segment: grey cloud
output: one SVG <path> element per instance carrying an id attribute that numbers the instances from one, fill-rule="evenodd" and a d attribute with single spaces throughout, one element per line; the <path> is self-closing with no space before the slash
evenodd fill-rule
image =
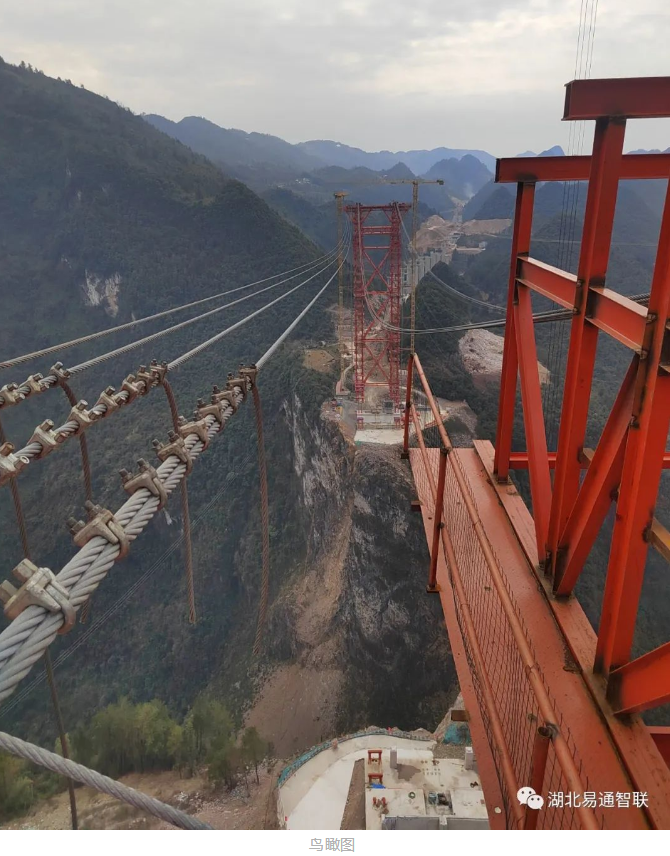
<path id="1" fill-rule="evenodd" d="M 567 129 L 561 123 L 563 84 L 572 76 L 580 0 L 558 3 L 548 0 L 414 0 L 243 0 L 202 0 L 196 3 L 171 0 L 116 0 L 109 2 L 75 0 L 0 0 L 0 18 L 5 60 L 30 62 L 50 74 L 71 78 L 140 112 L 158 112 L 176 120 L 187 114 L 201 114 L 222 125 L 278 134 L 292 141 L 311 138 L 335 138 L 370 149 L 426 147 L 440 145 L 481 147 L 502 154 L 567 142 Z M 627 0 L 601 0 L 593 66 L 594 75 L 663 74 L 668 25 L 662 0 L 645 0 L 632 11 Z M 630 133 L 631 146 L 666 146 L 661 138 L 668 131 L 634 128 Z"/>

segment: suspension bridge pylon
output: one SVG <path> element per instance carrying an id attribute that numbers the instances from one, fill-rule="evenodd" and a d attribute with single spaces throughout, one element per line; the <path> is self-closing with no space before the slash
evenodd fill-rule
<path id="1" fill-rule="evenodd" d="M 346 210 L 353 227 L 354 380 L 356 401 L 360 412 L 365 408 L 366 388 L 370 386 L 388 387 L 389 397 L 397 413 L 400 403 L 400 318 L 402 245 L 401 240 L 401 218 L 412 208 L 408 203 L 392 203 L 385 205 L 347 205 Z"/>

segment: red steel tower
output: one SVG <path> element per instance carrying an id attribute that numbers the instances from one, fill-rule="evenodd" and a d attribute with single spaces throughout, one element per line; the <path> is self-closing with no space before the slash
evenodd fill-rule
<path id="1" fill-rule="evenodd" d="M 353 226 L 353 259 L 354 337 L 355 390 L 357 403 L 364 404 L 366 386 L 388 386 L 389 396 L 396 408 L 400 406 L 400 333 L 398 329 L 400 325 L 401 269 L 402 253 L 400 229 L 402 216 L 412 207 L 405 203 L 391 203 L 387 205 L 349 205 L 345 207 Z M 371 236 L 378 240 L 369 242 Z"/>

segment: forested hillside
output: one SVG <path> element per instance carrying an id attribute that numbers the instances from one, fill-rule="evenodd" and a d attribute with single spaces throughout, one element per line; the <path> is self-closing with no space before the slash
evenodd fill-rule
<path id="1" fill-rule="evenodd" d="M 2 357 L 9 357 L 261 278 L 314 259 L 321 251 L 243 185 L 226 178 L 215 166 L 110 101 L 27 68 L 19 68 L 0 64 L 0 272 Z M 56 671 L 69 727 L 123 695 L 143 701 L 159 696 L 180 716 L 228 660 L 235 660 L 240 678 L 246 678 L 257 605 L 259 562 L 255 442 L 251 409 L 245 406 L 207 456 L 189 487 L 196 548 L 198 626 L 188 627 L 181 550 L 162 555 L 181 530 L 178 502 L 134 546 L 131 556 L 116 568 L 94 598 L 91 621 L 104 614 L 148 568 L 154 574 Z M 302 518 L 290 479 L 291 463 L 286 432 L 275 431 L 289 386 L 300 385 L 303 406 L 315 412 L 328 392 L 329 379 L 280 354 L 270 365 L 262 384 L 271 478 L 273 549 L 279 576 L 299 558 L 309 521 Z M 74 550 L 64 523 L 68 516 L 82 517 L 84 494 L 76 440 L 23 473 L 19 482 L 33 558 L 56 571 Z M 114 508 L 123 500 L 117 469 L 133 469 L 137 457 L 152 459 L 151 439 L 165 437 L 171 421 L 164 395 L 159 389 L 88 433 L 95 500 Z M 176 372 L 172 380 L 182 413 L 189 415 L 195 404 L 242 362 L 256 360 L 308 300 L 300 291 Z M 259 297 L 73 379 L 75 393 L 93 403 L 108 383 L 118 387 L 124 376 L 152 358 L 169 360 L 261 305 Z M 70 407 L 57 388 L 2 413 L 4 432 L 20 446 L 46 416 L 62 420 Z M 3 727 L 20 725 L 20 735 L 55 739 L 47 692 L 42 684 L 18 707 L 0 709 Z M 0 490 L 0 549 L 3 579 L 22 555 L 8 489 Z M 68 366 L 140 336 L 132 330 L 64 353 Z M 331 338 L 332 329 L 326 301 L 294 337 Z M 0 384 L 22 380 L 31 371 L 47 372 L 55 357 L 2 372 Z M 74 632 L 55 645 L 55 656 L 81 636 Z M 143 336 L 167 324 L 156 322 L 139 328 Z M 235 632 L 235 658 L 225 642 Z M 238 695 L 248 694 L 248 685 L 238 685 Z"/>

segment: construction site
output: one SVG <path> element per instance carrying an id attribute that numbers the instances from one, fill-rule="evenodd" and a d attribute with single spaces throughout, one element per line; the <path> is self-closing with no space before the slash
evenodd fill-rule
<path id="1" fill-rule="evenodd" d="M 422 184 L 445 184 L 441 179 L 388 180 L 412 185 L 413 202 L 362 204 L 335 192 L 338 244 L 314 260 L 224 292 L 111 327 L 4 359 L 0 369 L 20 372 L 25 364 L 137 324 L 262 284 L 264 288 L 209 310 L 207 316 L 290 281 L 290 288 L 170 358 L 149 360 L 89 405 L 70 388 L 79 375 L 201 317 L 197 316 L 74 365 L 63 363 L 0 387 L 0 415 L 61 393 L 69 403 L 62 423 L 43 417 L 28 439 L 11 443 L 0 425 L 0 487 L 7 495 L 23 558 L 3 568 L 0 594 L 7 623 L 0 634 L 0 708 L 19 702 L 30 673 L 45 668 L 58 726 L 58 752 L 0 730 L 0 750 L 67 779 L 73 829 L 77 825 L 74 782 L 118 799 L 162 823 L 184 829 L 211 829 L 200 805 L 157 799 L 74 758 L 58 700 L 50 648 L 69 632 L 75 637 L 112 568 L 136 552 L 146 529 L 172 525 L 166 510 L 172 494 L 180 494 L 180 535 L 189 625 L 198 625 L 197 537 L 192 534 L 187 486 L 201 477 L 220 487 L 238 456 L 215 459 L 211 447 L 225 447 L 231 426 L 253 407 L 255 428 L 242 490 L 255 493 L 251 535 L 227 552 L 254 569 L 239 605 L 200 626 L 206 648 L 224 627 L 243 639 L 262 691 L 239 707 L 247 728 L 266 721 L 280 747 L 274 769 L 267 742 L 239 764 L 247 788 L 254 769 L 267 827 L 289 831 L 670 830 L 670 640 L 641 651 L 637 634 L 650 553 L 670 562 L 670 533 L 659 491 L 670 460 L 670 191 L 666 189 L 649 291 L 607 279 L 620 183 L 669 179 L 670 153 L 623 153 L 626 125 L 670 116 L 670 77 L 572 79 L 566 86 L 562 121 L 586 125 L 589 153 L 496 159 L 495 185 L 512 188 L 515 215 L 463 229 L 460 203 L 452 221 L 431 218 L 421 237 L 418 208 Z M 386 563 L 352 584 L 354 556 L 364 563 L 373 538 L 359 521 L 376 516 L 391 486 L 378 483 L 365 495 L 358 481 L 346 503 L 333 495 L 340 480 L 360 478 L 361 452 L 382 446 L 412 493 L 404 508 L 390 508 L 380 539 L 392 554 L 407 537 L 410 519 L 422 532 L 425 561 L 411 590 L 434 608 L 455 669 L 456 695 L 440 728 L 403 730 L 389 722 L 337 735 L 347 691 L 358 719 L 373 707 L 375 694 L 402 696 L 410 669 L 397 667 L 393 646 L 422 645 L 412 661 L 417 672 L 431 672 L 444 649 L 413 640 L 426 614 L 401 609 L 375 580 L 390 576 Z M 490 311 L 490 301 L 441 280 L 434 271 L 461 248 L 474 255 L 510 227 L 504 317 L 431 327 L 416 323 L 424 282 L 434 282 L 478 310 Z M 69 560 L 49 568 L 30 548 L 30 514 L 22 500 L 23 482 L 51 453 L 73 445 L 86 515 L 58 521 L 70 534 Z M 120 470 L 124 503 L 103 505 L 86 442 L 108 418 L 150 395 L 165 397 L 164 439 L 144 438 L 157 460 Z M 535 258 L 537 201 L 541 188 L 580 183 L 586 193 L 575 272 Z M 494 440 L 477 437 L 477 413 L 434 378 L 423 350 L 428 337 L 464 332 L 452 351 L 483 397 L 497 400 Z M 271 308 L 280 326 L 253 358 L 196 387 L 216 360 L 197 373 L 177 370 Z M 302 502 L 309 520 L 306 551 L 299 556 L 304 589 L 274 587 L 273 537 Z M 263 715 L 258 700 L 272 683 L 273 644 L 293 668 L 309 633 L 315 641 L 290 698 L 280 681 Z M 276 365 L 278 352 L 321 375 L 307 393 L 318 400 L 318 426 Z M 612 398 L 591 395 L 602 341 L 615 342 L 628 368 L 612 382 Z M 275 483 L 266 452 L 270 432 L 289 437 L 280 449 L 305 488 L 297 499 L 287 476 Z M 316 316 L 335 317 L 336 343 L 323 340 L 320 326 L 307 347 L 288 352 L 295 332 Z M 265 380 L 287 390 L 275 402 L 270 431 L 264 429 L 261 394 Z M 220 781 L 228 781 L 237 746 L 234 735 L 219 745 Z M 546 323 L 566 333 L 551 339 L 547 366 L 538 357 L 538 332 Z M 322 448 L 322 421 L 344 450 L 338 460 Z M 373 651 L 370 639 L 396 618 L 400 631 Z M 308 300 L 289 311 L 280 301 L 310 283 Z M 287 732 L 293 705 L 304 717 L 304 740 Z M 342 644 L 350 659 L 330 657 L 356 614 L 358 626 Z M 606 556 L 601 585 L 590 564 L 597 546 Z M 236 676 L 231 698 L 248 691 L 246 665 Z M 287 496 L 274 518 L 270 512 L 273 489 Z M 353 672 L 367 645 L 370 671 Z M 319 549 L 328 554 L 328 573 L 315 559 Z M 378 457 L 375 474 L 395 472 Z M 279 560 L 288 563 L 293 548 L 284 544 Z M 599 622 L 590 620 L 593 601 L 599 604 Z M 200 561 L 218 561 L 218 547 Z M 478 246 L 456 245 L 463 234 Z M 580 585 L 589 577 L 588 604 Z M 183 380 L 179 403 L 172 385 Z"/>

